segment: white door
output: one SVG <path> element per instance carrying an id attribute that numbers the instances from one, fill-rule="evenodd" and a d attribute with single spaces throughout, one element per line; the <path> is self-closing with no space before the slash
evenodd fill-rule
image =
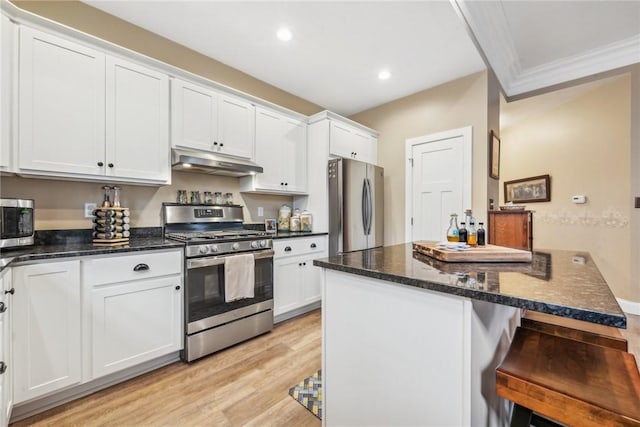
<path id="1" fill-rule="evenodd" d="M 407 211 L 409 219 L 407 233 L 408 241 L 426 240 L 435 241 L 446 241 L 446 232 L 451 214 L 456 212 L 460 218 L 465 209 L 471 207 L 471 128 L 469 127 L 411 139 L 407 141 L 407 153 L 414 167 L 409 166 L 407 176 Z"/>
<path id="2" fill-rule="evenodd" d="M 282 170 L 286 184 L 286 190 L 300 192 L 306 192 L 307 184 L 307 150 L 306 123 L 293 119 L 283 118 L 282 123 L 283 131 L 281 159 Z"/>

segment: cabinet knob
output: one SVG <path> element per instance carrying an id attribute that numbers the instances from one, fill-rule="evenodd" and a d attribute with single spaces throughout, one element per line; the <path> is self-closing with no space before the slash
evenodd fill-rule
<path id="1" fill-rule="evenodd" d="M 13 295 L 15 294 L 15 290 L 16 289 L 12 288 L 9 290 L 5 291 L 5 294 L 9 294 Z"/>
<path id="2" fill-rule="evenodd" d="M 292 250 L 290 246 L 288 246 L 284 248 L 285 253 L 286 252 L 290 252 Z"/>
<path id="3" fill-rule="evenodd" d="M 150 268 L 147 264 L 143 263 L 139 263 L 141 264 L 137 264 L 133 269 L 133 271 L 146 271 L 150 269 Z"/>
<path id="4" fill-rule="evenodd" d="M 109 168 L 113 168 L 114 166 L 114 164 L 113 163 L 109 163 L 108 166 Z"/>
<path id="5" fill-rule="evenodd" d="M 104 163 L 100 161 L 96 163 L 98 164 L 97 165 L 100 167 L 104 166 Z"/>
<path id="6" fill-rule="evenodd" d="M 4 302 L 0 302 L 0 313 L 3 313 L 7 311 L 7 307 L 5 303 Z"/>
<path id="7" fill-rule="evenodd" d="M 316 243 L 311 243 L 310 247 L 312 248 L 312 249 L 317 247 Z"/>
<path id="8" fill-rule="evenodd" d="M 220 147 L 223 147 L 224 145 L 224 143 L 220 143 Z"/>
<path id="9" fill-rule="evenodd" d="M 213 143 L 214 146 L 217 146 L 218 144 L 217 140 L 216 142 L 215 140 Z"/>
<path id="10" fill-rule="evenodd" d="M 284 181 L 283 183 L 282 181 L 280 185 L 283 186 L 284 185 Z"/>
<path id="11" fill-rule="evenodd" d="M 288 186 L 288 183 L 286 182 L 283 184 L 286 186 Z"/>
<path id="12" fill-rule="evenodd" d="M 181 288 L 180 284 L 179 286 L 178 284 L 175 288 L 176 290 L 180 290 Z"/>
<path id="13" fill-rule="evenodd" d="M 0 374 L 4 374 L 5 373 L 7 369 L 7 366 L 4 361 L 0 362 Z"/>

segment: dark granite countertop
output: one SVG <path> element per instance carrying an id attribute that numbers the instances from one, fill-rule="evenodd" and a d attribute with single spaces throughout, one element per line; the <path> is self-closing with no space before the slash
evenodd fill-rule
<path id="1" fill-rule="evenodd" d="M 273 239 L 281 239 L 296 238 L 307 237 L 327 235 L 329 234 L 325 232 L 279 232 L 273 235 Z"/>
<path id="2" fill-rule="evenodd" d="M 55 230 L 36 233 L 36 245 L 10 249 L 3 249 L 0 254 L 0 271 L 12 264 L 23 262 L 71 257 L 109 254 L 183 247 L 184 243 L 166 239 L 161 236 L 161 230 L 155 228 L 150 230 L 133 230 L 128 244 L 115 246 L 98 246 L 93 244 L 90 237 L 90 231 L 82 230 Z"/>
<path id="3" fill-rule="evenodd" d="M 626 318 L 610 289 L 589 254 L 583 252 L 552 250 L 538 250 L 533 252 L 533 263 L 452 263 L 442 262 L 413 251 L 409 243 L 344 254 L 314 261 L 314 265 L 326 268 L 429 290 L 506 305 L 622 328 L 626 328 Z"/>

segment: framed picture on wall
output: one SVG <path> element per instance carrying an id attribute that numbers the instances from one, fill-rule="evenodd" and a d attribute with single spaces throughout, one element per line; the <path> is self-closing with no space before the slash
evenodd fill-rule
<path id="1" fill-rule="evenodd" d="M 504 196 L 505 202 L 521 203 L 542 202 L 547 202 L 551 200 L 550 175 L 542 175 L 533 177 L 509 181 L 504 182 Z"/>
<path id="2" fill-rule="evenodd" d="M 489 144 L 490 150 L 490 177 L 495 179 L 499 179 L 500 163 L 500 146 L 501 142 L 492 129 L 490 132 Z"/>

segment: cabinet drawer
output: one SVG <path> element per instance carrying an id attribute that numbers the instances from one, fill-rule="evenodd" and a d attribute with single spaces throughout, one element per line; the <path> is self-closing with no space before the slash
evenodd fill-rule
<path id="1" fill-rule="evenodd" d="M 326 247 L 326 236 L 312 236 L 314 237 L 294 238 L 290 239 L 274 240 L 273 245 L 274 253 L 274 259 L 292 256 L 304 255 L 317 253 L 319 257 L 324 256 Z"/>
<path id="2" fill-rule="evenodd" d="M 103 284 L 150 278 L 182 273 L 183 258 L 181 249 L 172 251 L 155 252 L 147 252 L 137 253 L 133 255 L 124 255 L 112 256 L 82 260 L 83 264 L 84 280 L 86 284 L 93 286 Z"/>

